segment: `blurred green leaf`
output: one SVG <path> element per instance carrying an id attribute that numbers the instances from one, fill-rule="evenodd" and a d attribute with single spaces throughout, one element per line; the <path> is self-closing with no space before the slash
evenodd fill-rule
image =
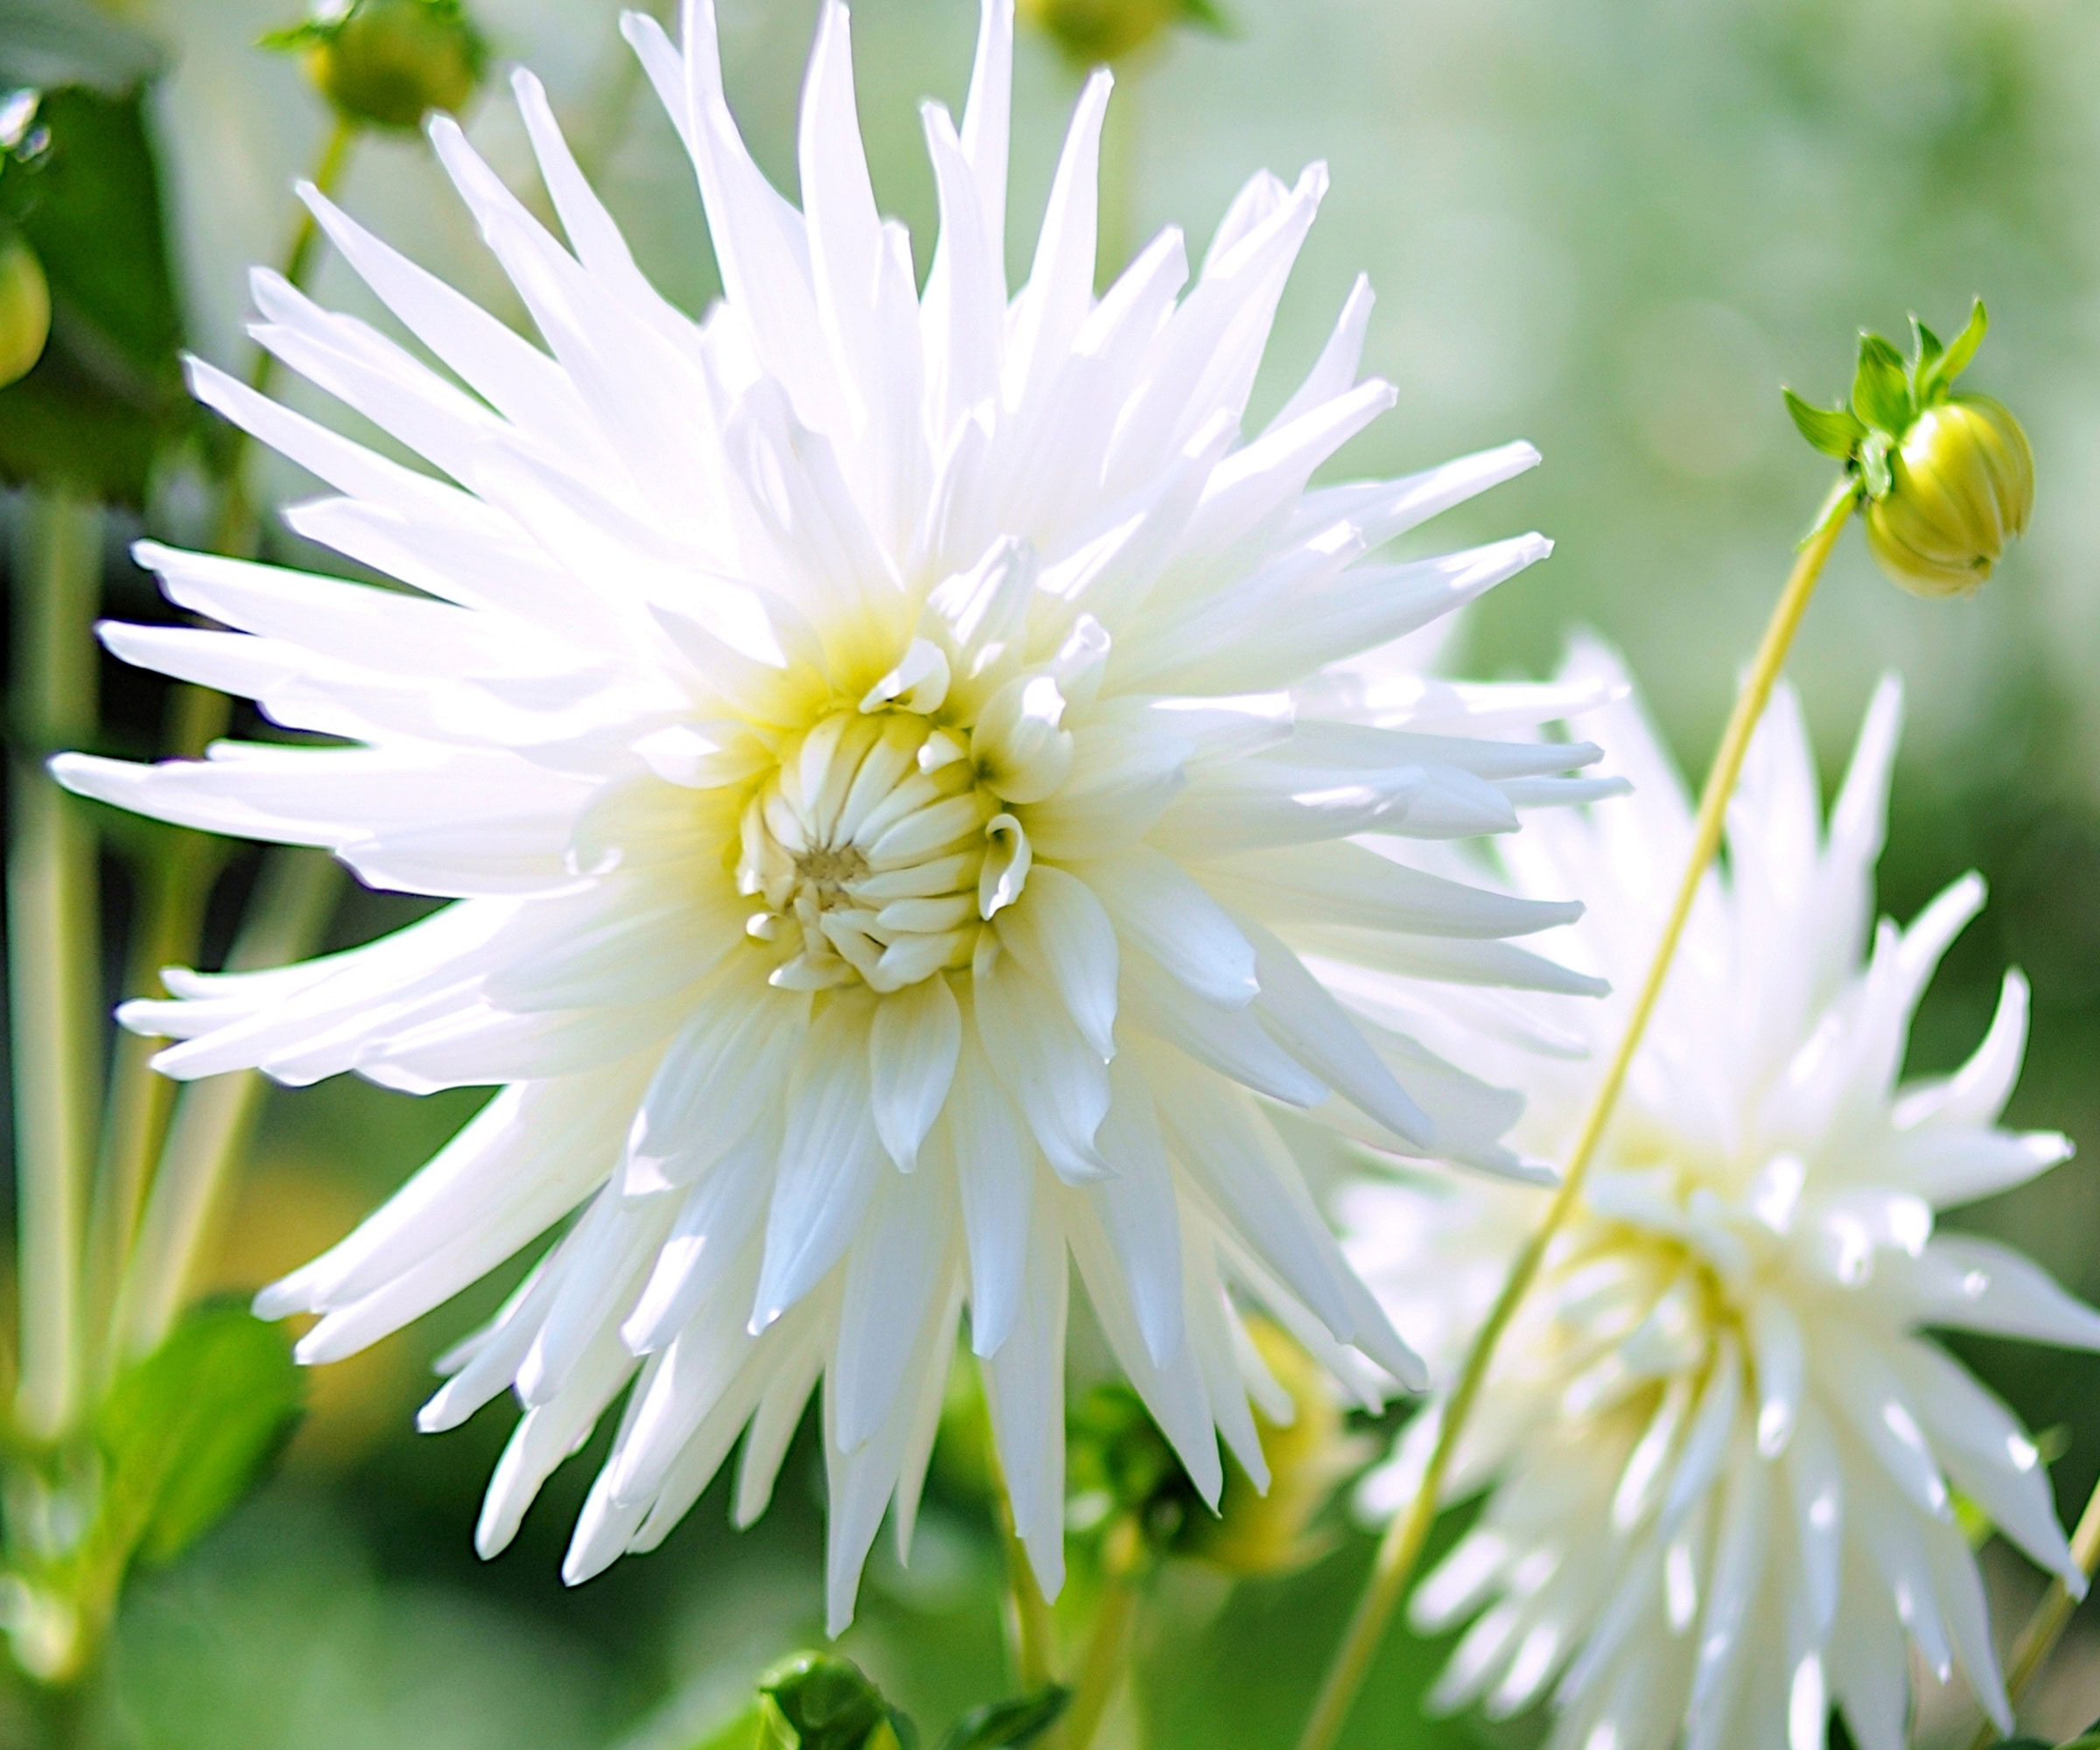
<path id="1" fill-rule="evenodd" d="M 96 1432 L 107 1466 L 102 1516 L 125 1547 L 151 1563 L 171 1560 L 238 1503 L 288 1440 L 300 1417 L 304 1388 L 283 1330 L 260 1321 L 239 1304 L 215 1301 L 192 1309 L 158 1349 L 117 1378 L 98 1418 Z"/>
<path id="2" fill-rule="evenodd" d="M 1913 417 L 1911 389 L 1903 360 L 1894 346 L 1882 336 L 1864 332 L 1860 338 L 1858 364 L 1850 399 L 1852 410 L 1867 425 L 1900 437 Z"/>
<path id="3" fill-rule="evenodd" d="M 1016 1750 L 1037 1739 L 1061 1716 L 1072 1698 L 1069 1689 L 1054 1683 L 1025 1696 L 998 1701 L 972 1711 L 958 1720 L 943 1741 L 942 1750 Z"/>
<path id="4" fill-rule="evenodd" d="M 47 141 L 30 160 L 10 162 L 0 179 L 0 219 L 17 227 L 38 257 L 51 295 L 51 337 L 39 364 L 0 395 L 0 481 L 69 484 L 107 500 L 139 504 L 160 447 L 192 426 L 178 364 L 183 325 L 169 261 L 158 171 L 142 88 L 116 95 L 78 84 L 42 92 L 35 122 Z"/>
<path id="5" fill-rule="evenodd" d="M 1844 409 L 1827 410 L 1812 406 L 1789 389 L 1782 389 L 1788 411 L 1797 429 L 1811 445 L 1822 452 L 1839 459 L 1849 459 L 1861 439 L 1866 436 L 1866 427 L 1855 415 Z"/>
<path id="6" fill-rule="evenodd" d="M 108 95 L 121 95 L 158 74 L 164 57 L 150 38 L 125 26 L 98 8 L 75 0 L 9 0 L 0 10 L 0 90 L 82 86 Z"/>
<path id="7" fill-rule="evenodd" d="M 692 1746 L 692 1750 L 752 1750 L 762 1743 L 760 1735 L 765 1725 L 760 1707 L 754 1704 L 724 1726 Z"/>

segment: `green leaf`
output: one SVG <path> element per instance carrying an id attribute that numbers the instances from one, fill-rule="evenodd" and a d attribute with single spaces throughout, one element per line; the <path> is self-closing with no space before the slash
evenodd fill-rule
<path id="1" fill-rule="evenodd" d="M 241 1501 L 285 1445 L 301 1417 L 304 1384 L 282 1328 L 258 1321 L 243 1306 L 221 1300 L 192 1308 L 158 1349 L 117 1377 L 98 1418 L 95 1430 L 107 1466 L 102 1512 L 123 1545 L 150 1562 L 165 1562 L 180 1553 Z"/>
<path id="2" fill-rule="evenodd" d="M 958 1720 L 942 1742 L 942 1750 L 1016 1750 L 1035 1740 L 1063 1714 L 1072 1694 L 1064 1685 L 1052 1684 L 1029 1694 L 990 1704 L 969 1712 Z"/>
<path id="3" fill-rule="evenodd" d="M 1852 410 L 1868 425 L 1900 437 L 1910 423 L 1914 414 L 1908 375 L 1901 356 L 1886 339 L 1870 332 L 1861 333 L 1858 360 L 1851 396 Z"/>
<path id="4" fill-rule="evenodd" d="M 150 38 L 121 24 L 102 9 L 74 0 L 10 0 L 0 12 L 0 91 L 75 86 L 91 88 L 108 95 L 120 95 L 158 74 L 164 66 L 164 52 Z"/>
<path id="5" fill-rule="evenodd" d="M 1919 397 L 1921 405 L 1941 394 L 1968 368 L 1988 330 L 1988 316 L 1982 298 L 1976 299 L 1964 326 L 1929 369 L 1920 372 Z"/>
<path id="6" fill-rule="evenodd" d="M 742 1712 L 726 1725 L 694 1742 L 690 1750 L 756 1750 L 761 1743 L 762 1720 L 759 1706 L 754 1704 Z"/>
<path id="7" fill-rule="evenodd" d="M 35 250 L 49 285 L 52 310 L 50 341 L 36 368 L 0 394 L 0 483 L 67 484 L 108 500 L 143 504 L 153 462 L 164 445 L 198 428 L 180 379 L 182 323 L 166 245 L 159 177 L 142 91 L 113 95 L 77 85 L 43 92 L 36 120 L 49 144 L 30 162 L 10 162 L 0 179 L 0 220 L 11 220 Z"/>
<path id="8" fill-rule="evenodd" d="M 1186 23 L 1221 37 L 1232 38 L 1238 34 L 1236 23 L 1228 14 L 1213 0 L 1180 0 L 1181 14 Z"/>
<path id="9" fill-rule="evenodd" d="M 1844 409 L 1824 410 L 1810 404 L 1789 389 L 1782 389 L 1788 409 L 1801 435 L 1816 450 L 1838 459 L 1850 459 L 1859 442 L 1866 436 L 1867 428 L 1854 414 Z"/>
<path id="10" fill-rule="evenodd" d="M 1944 352 L 1944 347 L 1936 334 L 1913 312 L 1910 318 L 1914 341 L 1913 375 L 1922 382 L 1924 374 Z"/>

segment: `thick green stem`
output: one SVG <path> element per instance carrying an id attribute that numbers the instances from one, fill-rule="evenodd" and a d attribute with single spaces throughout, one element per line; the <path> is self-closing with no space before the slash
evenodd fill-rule
<path id="1" fill-rule="evenodd" d="M 57 492 L 31 498 L 18 584 L 14 690 L 26 752 L 13 762 L 11 841 L 8 856 L 9 959 L 18 1201 L 20 1362 L 15 1415 L 21 1432 L 35 1440 L 56 1440 L 74 1424 L 81 1402 L 80 1238 L 100 1096 L 96 1047 L 102 1004 L 96 850 L 91 826 L 41 767 L 46 754 L 91 734 L 96 716 L 96 654 L 92 631 L 100 591 L 102 516 L 99 508 Z"/>
<path id="2" fill-rule="evenodd" d="M 2043 1597 L 2014 1642 L 2005 1676 L 2007 1695 L 2015 1706 L 2046 1662 L 2076 1606 L 2061 1576 L 2052 1580 Z M 2100 1562 L 2100 1483 L 2096 1484 L 2070 1540 L 2070 1553 L 2079 1570 L 2090 1581 Z M 1986 1721 L 1971 1742 L 1971 1750 L 1987 1750 L 2002 1740 L 1995 1726 Z"/>
<path id="3" fill-rule="evenodd" d="M 1135 1522 L 1126 1518 L 1111 1530 L 1104 1543 L 1102 1580 L 1092 1627 L 1074 1680 L 1071 1703 L 1060 1724 L 1059 1742 L 1062 1750 L 1090 1750 L 1128 1666 L 1138 1600 L 1136 1572 L 1142 1553 L 1142 1539 Z"/>
<path id="4" fill-rule="evenodd" d="M 1737 698 L 1700 801 L 1690 849 L 1672 907 L 1617 1049 L 1599 1085 L 1547 1214 L 1521 1250 L 1446 1403 L 1432 1455 L 1411 1502 L 1386 1530 L 1366 1585 L 1298 1743 L 1298 1750 L 1329 1750 L 1345 1722 L 1409 1581 L 1438 1509 L 1445 1478 L 1502 1336 L 1537 1274 L 1552 1242 L 1574 1208 L 1662 990 L 1704 874 L 1718 850 L 1730 801 L 1750 744 L 1821 573 L 1857 501 L 1858 489 L 1849 477 L 1834 489 L 1802 549 Z"/>
<path id="5" fill-rule="evenodd" d="M 164 1339 L 190 1289 L 234 1168 L 251 1132 L 265 1084 L 257 1071 L 223 1074 L 183 1088 L 119 1294 L 113 1320 L 113 1348 L 120 1361 L 149 1354 Z M 228 961 L 228 970 L 255 970 L 302 958 L 313 952 L 340 892 L 341 872 L 328 856 L 318 850 L 280 848 L 267 858 L 247 922 Z"/>

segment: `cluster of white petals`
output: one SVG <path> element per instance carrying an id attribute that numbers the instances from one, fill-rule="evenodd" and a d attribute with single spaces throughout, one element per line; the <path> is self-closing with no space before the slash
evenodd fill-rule
<path id="1" fill-rule="evenodd" d="M 1821 1750 L 1833 1704 L 1862 1750 L 1904 1750 L 1913 1648 L 1943 1682 L 1956 1667 L 2001 1728 L 2010 1725 L 1976 1563 L 1954 1508 L 1959 1491 L 2023 1551 L 2082 1592 L 2035 1448 L 2009 1411 L 1921 1331 L 1940 1326 L 2084 1348 L 2100 1347 L 2100 1320 L 2018 1253 L 1978 1236 L 1935 1234 L 1935 1212 L 2018 1186 L 2069 1155 L 2064 1138 L 1998 1128 L 2026 1046 L 2026 985 L 2009 972 L 1995 1020 L 1972 1059 L 1949 1078 L 1899 1082 L 1913 1012 L 1942 953 L 1984 900 L 1973 874 L 1954 884 L 1903 931 L 1871 912 L 1900 702 L 1893 680 L 1878 692 L 1825 830 L 1814 761 L 1794 695 L 1782 688 L 1758 732 L 1729 820 L 1726 870 L 1710 873 L 1582 1204 L 1505 1337 L 1459 1446 L 1446 1498 L 1488 1494 L 1479 1521 L 1412 1597 L 1415 1625 L 1433 1633 L 1471 1620 L 1432 1698 L 1506 1718 L 1550 1697 L 1566 1750 Z M 1565 1153 L 1653 948 L 1690 842 L 1690 809 L 1680 780 L 1635 702 L 1588 718 L 1634 799 L 1542 819 L 1505 850 L 1515 892 L 1580 891 L 1593 908 L 1553 942 L 1570 962 L 1616 980 L 1620 995 L 1600 1005 L 1539 1004 L 1530 1048 L 1485 1047 L 1474 1061 L 1508 1075 L 1530 1098 L 1516 1141 L 1550 1157 Z M 1514 1186 L 1360 1183 L 1345 1194 L 1350 1256 L 1446 1380 L 1545 1200 Z M 1411 1494 L 1438 1423 L 1432 1405 L 1364 1487 L 1364 1505 L 1382 1516 Z M 1620 681 L 1610 656 L 1579 651 L 1573 671 Z"/>
<path id="2" fill-rule="evenodd" d="M 127 1025 L 178 1040 L 158 1061 L 184 1078 L 255 1066 L 293 1085 L 348 1071 L 407 1091 L 493 1084 L 494 1099 L 401 1193 L 338 1247 L 263 1293 L 262 1311 L 319 1313 L 302 1356 L 342 1357 L 416 1319 L 544 1234 L 554 1239 L 494 1322 L 458 1350 L 421 1424 L 442 1430 L 512 1388 L 526 1410 L 490 1488 L 479 1544 L 501 1548 L 545 1478 L 627 1394 L 564 1571 L 577 1579 L 663 1537 L 742 1439 L 736 1516 L 757 1514 L 820 1375 L 836 1628 L 886 1508 L 908 1531 L 964 1309 L 1022 1535 L 1047 1586 L 1061 1574 L 1063 1355 L 1072 1265 L 1112 1348 L 1208 1498 L 1221 1486 L 1220 1440 L 1263 1475 L 1248 1394 L 1275 1395 L 1236 1310 L 1258 1302 L 1365 1395 L 1420 1373 L 1327 1232 L 1255 1097 L 1327 1110 L 1388 1147 L 1507 1170 L 1511 1102 L 1448 1067 L 1404 1025 L 1457 984 L 1592 987 L 1504 941 L 1574 914 L 1422 873 L 1395 846 L 1512 829 L 1517 807 L 1599 795 L 1584 745 L 1512 738 L 1558 696 L 1353 678 L 1334 665 L 1444 616 L 1546 552 L 1537 536 L 1404 564 L 1378 556 L 1393 538 L 1537 459 L 1520 444 L 1400 480 L 1311 487 L 1311 472 L 1395 399 L 1356 372 L 1371 300 L 1360 283 L 1305 383 L 1258 432 L 1241 425 L 1278 300 L 1326 183 L 1256 176 L 1231 206 L 1192 279 L 1179 231 L 1161 233 L 1096 297 L 1096 180 L 1107 74 L 1079 98 L 1024 287 L 1010 297 L 1004 272 L 1012 7 L 988 0 L 964 120 L 926 106 L 942 231 L 922 292 L 905 229 L 878 216 L 858 127 L 844 8 L 824 7 L 801 109 L 798 211 L 753 164 L 724 103 L 711 7 L 690 0 L 678 46 L 640 14 L 625 26 L 697 171 L 725 296 L 696 323 L 654 291 L 579 173 L 531 76 L 514 88 L 563 239 L 543 228 L 443 118 L 430 139 L 545 344 L 526 340 L 306 192 L 326 234 L 432 360 L 261 273 L 259 342 L 430 466 L 406 466 L 197 365 L 200 397 L 333 488 L 285 514 L 293 530 L 406 586 L 394 591 L 153 547 L 141 551 L 175 602 L 228 628 L 109 626 L 125 659 L 255 699 L 267 718 L 337 745 L 221 744 L 194 763 L 57 762 L 72 788 L 188 826 L 332 850 L 370 885 L 457 901 L 369 946 L 274 971 L 171 976 L 172 1000 L 130 1004 Z M 1303 951 L 1409 993 L 1367 1017 L 1310 974 Z"/>

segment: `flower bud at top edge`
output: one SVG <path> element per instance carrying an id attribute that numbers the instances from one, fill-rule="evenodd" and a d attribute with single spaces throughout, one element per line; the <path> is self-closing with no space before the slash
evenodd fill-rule
<path id="1" fill-rule="evenodd" d="M 359 125 L 413 131 L 431 110 L 458 113 L 471 102 L 485 73 L 488 57 L 487 44 L 458 0 L 354 0 L 328 18 L 313 20 L 264 38 L 265 46 L 298 52 L 310 79 L 342 116 Z"/>

